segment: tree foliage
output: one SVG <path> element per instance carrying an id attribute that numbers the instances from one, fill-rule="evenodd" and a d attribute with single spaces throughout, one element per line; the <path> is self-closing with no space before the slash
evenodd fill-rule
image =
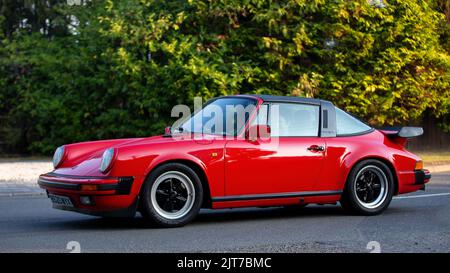
<path id="1" fill-rule="evenodd" d="M 156 134 L 170 122 L 170 111 L 172 106 L 179 103 L 192 103 L 193 96 L 201 96 L 206 99 L 221 95 L 244 93 L 259 93 L 324 98 L 378 126 L 403 123 L 419 118 L 426 111 L 437 117 L 447 116 L 450 111 L 450 15 L 448 1 L 388 0 L 380 7 L 367 0 L 354 1 L 296 0 L 277 1 L 253 0 L 142 0 L 110 1 L 83 1 L 81 5 L 56 4 L 44 17 L 55 18 L 38 27 L 17 27 L 10 32 L 11 23 L 4 22 L 11 17 L 0 16 L 3 32 L 0 44 L 0 113 L 8 117 L 9 141 L 12 146 L 25 148 L 33 152 L 49 153 L 56 145 L 81 140 Z"/>

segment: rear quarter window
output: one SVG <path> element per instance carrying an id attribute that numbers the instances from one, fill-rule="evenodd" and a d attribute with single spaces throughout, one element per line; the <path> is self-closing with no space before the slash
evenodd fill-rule
<path id="1" fill-rule="evenodd" d="M 372 130 L 372 127 L 371 127 L 354 117 L 342 110 L 336 107 L 336 123 L 337 135 L 340 136 L 353 135 L 362 134 L 368 132 Z"/>

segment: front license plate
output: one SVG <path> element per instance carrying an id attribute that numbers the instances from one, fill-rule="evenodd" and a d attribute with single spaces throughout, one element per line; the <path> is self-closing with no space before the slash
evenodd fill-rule
<path id="1" fill-rule="evenodd" d="M 69 197 L 56 195 L 50 194 L 48 196 L 51 200 L 53 204 L 65 206 L 69 207 L 73 207 L 73 203 L 71 201 Z"/>

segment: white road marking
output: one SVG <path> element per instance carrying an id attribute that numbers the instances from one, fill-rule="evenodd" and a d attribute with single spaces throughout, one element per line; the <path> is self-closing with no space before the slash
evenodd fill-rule
<path id="1" fill-rule="evenodd" d="M 428 194 L 420 195 L 404 196 L 399 196 L 393 198 L 395 199 L 400 199 L 417 198 L 429 197 L 440 196 L 445 196 L 450 195 L 450 193 L 439 193 L 435 194 Z"/>

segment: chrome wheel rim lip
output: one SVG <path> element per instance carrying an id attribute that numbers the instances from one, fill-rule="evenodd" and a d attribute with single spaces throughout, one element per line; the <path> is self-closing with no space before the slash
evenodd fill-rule
<path id="1" fill-rule="evenodd" d="M 385 174 L 379 167 L 373 165 L 369 165 L 364 167 L 360 170 L 356 176 L 356 180 L 353 186 L 353 188 L 356 198 L 357 202 L 362 206 L 368 209 L 375 209 L 379 207 L 386 200 L 388 191 L 388 182 L 387 178 Z M 369 171 L 374 173 L 379 181 L 380 185 L 380 191 L 378 195 L 374 200 L 370 202 L 366 202 L 358 196 L 357 187 L 358 181 L 363 174 Z"/>
<path id="2" fill-rule="evenodd" d="M 176 171 L 168 171 L 159 176 L 155 181 L 152 187 L 151 192 L 151 202 L 153 207 L 158 214 L 162 217 L 167 219 L 174 220 L 179 219 L 185 216 L 192 208 L 194 204 L 195 196 L 195 191 L 194 186 L 191 180 L 188 176 L 183 173 Z M 163 183 L 167 183 L 167 179 L 175 179 L 182 183 L 187 191 L 187 195 L 186 200 L 182 208 L 175 212 L 170 212 L 163 209 L 158 202 L 156 197 L 158 188 Z"/>

